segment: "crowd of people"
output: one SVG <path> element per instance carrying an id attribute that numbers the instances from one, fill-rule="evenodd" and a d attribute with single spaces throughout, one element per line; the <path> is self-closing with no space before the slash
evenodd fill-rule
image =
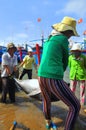
<path id="1" fill-rule="evenodd" d="M 51 93 L 53 93 L 58 99 L 62 101 L 67 105 L 69 109 L 68 114 L 66 118 L 64 129 L 65 130 L 73 130 L 77 118 L 79 114 L 80 108 L 84 106 L 85 102 L 85 96 L 86 76 L 86 57 L 82 52 L 82 48 L 80 44 L 78 43 L 73 44 L 72 48 L 70 50 L 70 56 L 69 53 L 69 48 L 68 50 L 69 43 L 68 39 L 73 36 L 79 36 L 76 30 L 76 20 L 73 18 L 69 17 L 65 16 L 60 23 L 55 23 L 57 24 L 52 25 L 52 31 L 50 35 L 46 41 L 43 45 L 43 49 L 42 56 L 40 64 L 38 68 L 38 79 L 43 99 L 43 113 L 44 113 L 46 129 L 51 130 L 55 130 L 59 128 L 56 125 L 52 120 L 51 109 Z M 22 67 L 23 69 L 22 73 L 20 74 L 19 78 L 21 81 L 23 77 L 26 73 L 28 75 L 28 79 L 32 79 L 32 69 L 34 64 L 37 73 L 37 67 L 33 54 L 33 50 L 32 49 L 28 50 L 28 54 L 25 56 L 23 60 L 17 68 L 18 63 L 17 62 L 17 58 L 14 53 L 15 53 L 16 49 L 15 45 L 13 43 L 9 43 L 7 46 L 7 52 L 2 55 L 1 71 L 2 85 L 2 94 L 1 101 L 2 103 L 6 103 L 7 93 L 9 93 L 9 98 L 11 103 L 15 103 L 15 84 L 13 79 L 12 76 L 17 70 L 18 72 L 18 68 Z M 69 74 L 70 81 L 70 88 L 68 85 L 63 79 L 64 75 L 64 71 L 65 72 L 67 67 L 69 67 L 70 76 Z M 80 100 L 76 97 L 75 92 L 77 84 L 77 82 L 80 89 Z"/>

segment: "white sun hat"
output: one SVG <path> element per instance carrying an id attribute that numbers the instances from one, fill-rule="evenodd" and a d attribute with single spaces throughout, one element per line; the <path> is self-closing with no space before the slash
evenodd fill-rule
<path id="1" fill-rule="evenodd" d="M 71 51 L 76 51 L 74 50 L 82 51 L 82 47 L 80 43 L 74 43 L 71 49 Z"/>
<path id="2" fill-rule="evenodd" d="M 33 52 L 32 48 L 30 48 L 29 47 L 28 52 Z"/>

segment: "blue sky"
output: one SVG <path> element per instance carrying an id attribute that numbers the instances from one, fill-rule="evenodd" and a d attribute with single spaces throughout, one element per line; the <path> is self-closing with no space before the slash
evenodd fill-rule
<path id="1" fill-rule="evenodd" d="M 61 21 L 64 16 L 69 16 L 74 18 L 78 21 L 81 17 L 83 20 L 83 22 L 82 23 L 77 25 L 77 30 L 80 35 L 80 37 L 72 37 L 71 39 L 74 41 L 83 41 L 83 33 L 86 29 L 86 0 L 46 0 L 6 0 L 0 0 L 0 45 L 5 45 L 5 47 L 8 42 L 13 42 L 17 45 L 22 45 L 26 44 L 26 43 L 30 45 L 34 45 L 35 43 L 39 43 L 39 41 L 29 42 L 31 41 L 41 39 L 41 35 L 44 34 L 44 38 L 47 38 L 51 31 L 52 30 L 51 25 L 52 25 Z M 39 23 L 36 19 L 41 18 L 41 20 Z"/>

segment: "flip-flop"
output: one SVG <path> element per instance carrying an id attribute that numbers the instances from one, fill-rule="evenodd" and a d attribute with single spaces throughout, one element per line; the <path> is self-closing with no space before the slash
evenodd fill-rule
<path id="1" fill-rule="evenodd" d="M 50 125 L 46 125 L 46 129 L 49 130 L 57 130 L 57 126 L 52 122 L 51 121 Z"/>
<path id="2" fill-rule="evenodd" d="M 84 109 L 85 114 L 86 113 L 86 109 Z"/>

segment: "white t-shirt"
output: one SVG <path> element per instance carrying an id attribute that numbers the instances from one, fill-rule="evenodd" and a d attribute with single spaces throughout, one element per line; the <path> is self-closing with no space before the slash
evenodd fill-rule
<path id="1" fill-rule="evenodd" d="M 4 69 L 4 65 L 8 65 L 12 74 L 13 71 L 14 66 L 18 65 L 17 64 L 17 56 L 15 55 L 14 54 L 12 58 L 8 52 L 7 52 L 3 54 L 2 57 L 1 70 L 1 77 L 7 77 L 8 75 L 5 68 Z"/>

